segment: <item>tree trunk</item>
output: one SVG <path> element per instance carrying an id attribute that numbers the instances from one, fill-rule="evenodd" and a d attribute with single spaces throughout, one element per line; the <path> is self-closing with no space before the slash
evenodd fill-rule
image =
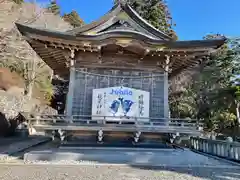
<path id="1" fill-rule="evenodd" d="M 35 75 L 36 77 L 36 54 L 34 53 L 32 62 L 28 63 L 30 64 L 30 72 L 28 72 L 28 76 L 30 76 L 28 80 L 27 79 L 28 83 L 26 84 L 28 84 L 27 91 L 27 95 L 29 98 L 30 100 L 32 97 L 33 90 Z"/>
<path id="2" fill-rule="evenodd" d="M 239 113 L 240 106 L 240 102 L 238 102 L 237 101 L 236 106 L 237 104 L 236 111 L 238 122 L 239 126 L 240 124 L 240 111 Z"/>

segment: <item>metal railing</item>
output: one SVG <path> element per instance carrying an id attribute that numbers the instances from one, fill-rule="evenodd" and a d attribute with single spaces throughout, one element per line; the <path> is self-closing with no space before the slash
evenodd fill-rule
<path id="1" fill-rule="evenodd" d="M 153 118 L 151 117 L 147 118 L 137 117 L 133 117 L 127 116 L 129 117 L 121 116 L 123 117 L 103 116 L 79 115 L 67 116 L 68 115 L 36 115 L 38 116 L 28 118 L 28 121 L 31 122 L 40 123 L 38 122 L 45 123 L 66 123 L 87 124 L 95 124 L 93 123 L 102 124 L 107 124 L 111 123 L 120 124 L 127 124 L 131 123 L 137 125 L 166 125 L 171 126 L 190 127 L 202 127 L 204 123 L 202 123 L 196 119 L 188 119 L 168 118 Z"/>
<path id="2" fill-rule="evenodd" d="M 225 141 L 215 140 L 200 138 L 192 137 L 191 140 L 191 148 L 198 151 L 212 155 L 222 157 L 227 159 L 236 161 L 240 162 L 240 143 L 236 142 L 229 142 Z"/>
<path id="3" fill-rule="evenodd" d="M 134 131 L 139 130 L 137 131 L 153 132 L 176 133 L 176 132 L 189 134 L 194 133 L 198 133 L 202 131 L 202 123 L 195 119 L 184 119 L 168 118 L 170 119 L 164 118 L 156 118 L 126 117 L 99 116 L 93 116 L 89 115 L 81 116 L 53 115 L 45 115 L 41 114 L 43 115 L 38 115 L 34 117 L 29 117 L 28 120 L 29 125 L 35 127 L 35 128 L 52 129 L 78 130 L 99 130 L 99 129 L 108 131 L 112 130 L 113 131 Z"/>

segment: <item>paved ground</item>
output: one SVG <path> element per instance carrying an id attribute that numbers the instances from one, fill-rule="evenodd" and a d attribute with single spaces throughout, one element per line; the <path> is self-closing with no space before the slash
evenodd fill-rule
<path id="1" fill-rule="evenodd" d="M 92 162 L 104 164 L 125 164 L 151 166 L 172 166 L 170 167 L 183 166 L 187 167 L 192 166 L 231 166 L 230 164 L 207 157 L 193 152 L 187 149 L 186 150 L 176 149 L 157 149 L 159 150 L 151 149 L 145 149 L 113 148 L 112 149 L 106 148 L 101 149 L 89 148 L 83 148 L 85 149 L 71 150 L 58 150 L 34 151 L 25 154 L 24 159 L 27 161 L 50 161 L 50 163 L 59 163 L 59 161 L 67 162 L 73 162 L 71 161 L 80 162 Z"/>
<path id="2" fill-rule="evenodd" d="M 43 160 L 49 158 L 50 161 L 29 161 L 24 163 L 24 161 L 17 158 L 23 155 L 23 152 L 10 156 L 6 159 L 0 160 L 0 180 L 84 180 L 164 180 L 198 180 L 202 179 L 215 180 L 240 180 L 240 166 L 235 166 L 231 164 L 214 159 L 198 154 L 192 152 L 188 150 L 184 150 L 179 149 L 175 150 L 166 149 L 160 150 L 144 150 L 114 149 L 110 150 L 102 149 L 93 149 L 63 150 L 57 148 L 55 144 L 50 143 L 37 147 L 31 149 L 29 153 L 32 154 L 41 152 L 46 152 L 47 157 L 42 153 L 39 157 Z M 154 167 L 146 166 L 148 165 L 153 165 Z"/>
<path id="3" fill-rule="evenodd" d="M 152 151 L 148 150 L 144 151 L 116 150 L 115 151 L 109 150 L 91 150 L 76 150 L 82 154 L 81 161 L 72 161 L 69 158 L 61 161 L 57 160 L 56 156 L 52 157 L 53 161 L 32 161 L 25 164 L 21 161 L 9 161 L 10 163 L 0 164 L 0 179 L 3 180 L 82 180 L 159 180 L 216 180 L 240 180 L 240 166 L 236 166 L 204 156 L 192 152 L 188 150 L 183 151 L 181 150 L 172 150 Z M 146 162 L 157 166 L 153 167 L 142 165 Z M 122 165 L 122 162 L 136 164 L 142 164 L 140 165 Z"/>
<path id="4" fill-rule="evenodd" d="M 83 165 L 74 165 L 72 166 L 66 165 L 5 165 L 0 165 L 0 179 L 3 180 L 68 180 L 206 180 L 240 180 L 240 169 L 232 168 L 208 168 L 210 167 L 204 168 L 205 167 L 199 168 L 151 168 L 141 167 L 113 166 Z"/>

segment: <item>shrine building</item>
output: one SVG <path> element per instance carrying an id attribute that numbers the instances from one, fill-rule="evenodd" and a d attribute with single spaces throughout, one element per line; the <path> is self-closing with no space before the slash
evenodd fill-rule
<path id="1" fill-rule="evenodd" d="M 98 20 L 89 24 L 65 32 L 51 31 L 46 29 L 42 29 L 22 24 L 16 24 L 19 30 L 33 49 L 49 67 L 53 70 L 55 75 L 69 81 L 68 93 L 66 103 L 66 115 L 70 116 L 91 118 L 99 116 L 100 117 L 111 119 L 135 117 L 141 120 L 150 121 L 153 119 L 162 119 L 168 122 L 169 114 L 169 107 L 168 98 L 169 80 L 185 70 L 195 66 L 203 61 L 213 52 L 225 43 L 225 39 L 200 40 L 182 41 L 175 40 L 170 36 L 154 27 L 141 17 L 126 3 L 119 2 L 110 11 Z"/>

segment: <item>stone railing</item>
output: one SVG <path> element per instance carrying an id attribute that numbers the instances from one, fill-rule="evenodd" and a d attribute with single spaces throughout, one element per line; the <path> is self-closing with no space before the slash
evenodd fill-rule
<path id="1" fill-rule="evenodd" d="M 230 160 L 234 160 L 235 161 L 240 162 L 240 143 L 236 142 L 232 142 L 216 140 L 206 139 L 202 138 L 192 137 L 191 140 L 191 148 L 198 151 L 212 155 L 225 158 Z"/>

